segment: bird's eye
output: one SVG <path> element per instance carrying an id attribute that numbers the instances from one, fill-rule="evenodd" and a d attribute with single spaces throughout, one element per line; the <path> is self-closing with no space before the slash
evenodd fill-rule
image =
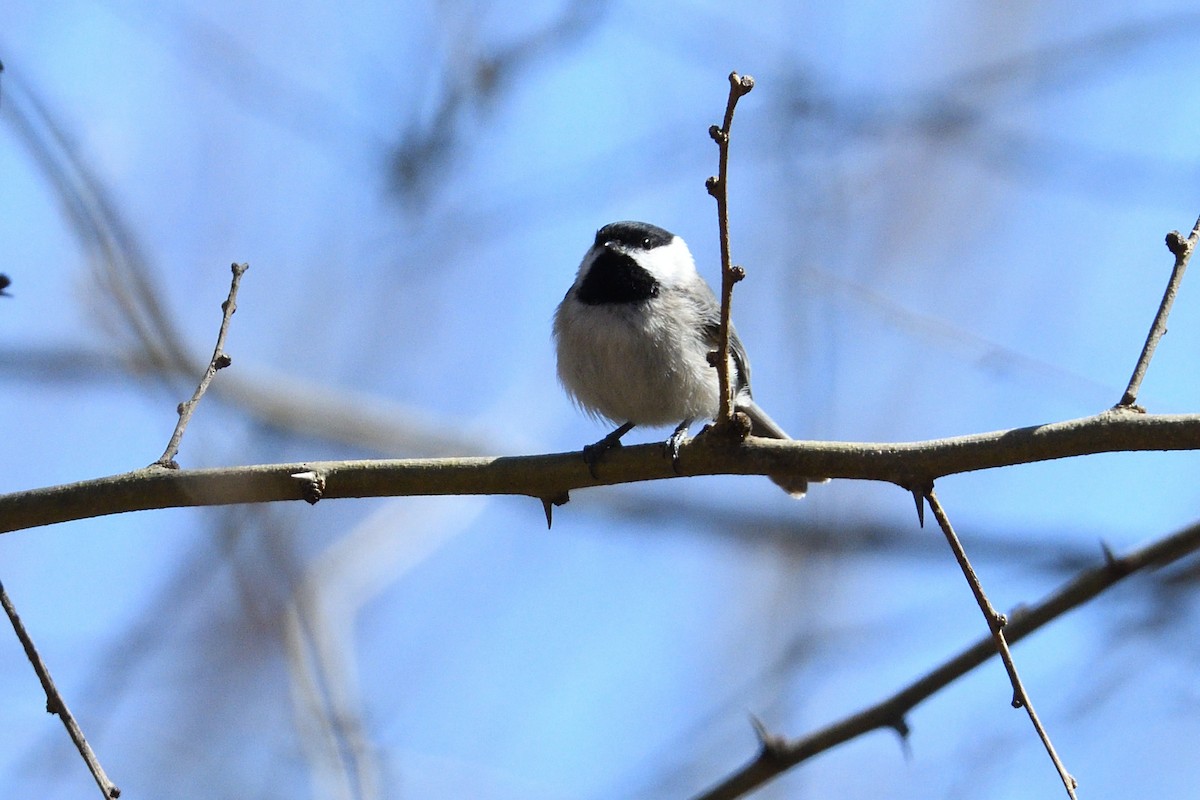
<path id="1" fill-rule="evenodd" d="M 642 240 L 642 244 L 643 248 L 649 250 L 651 246 L 651 240 L 648 236 Z"/>

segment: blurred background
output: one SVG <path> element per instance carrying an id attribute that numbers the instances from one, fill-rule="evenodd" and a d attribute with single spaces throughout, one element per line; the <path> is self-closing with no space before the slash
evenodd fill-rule
<path id="1" fill-rule="evenodd" d="M 1047 2 L 894 4 L 621 2 L 263 3 L 9 0 L 0 22 L 0 268 L 14 283 L 0 303 L 0 493 L 142 468 L 157 458 L 211 351 L 233 260 L 250 262 L 226 349 L 234 359 L 199 407 L 178 459 L 187 468 L 318 459 L 573 451 L 608 431 L 571 406 L 556 383 L 549 321 L 597 227 L 616 219 L 650 220 L 685 237 L 710 281 L 719 272 L 715 206 L 703 187 L 718 158 L 706 129 L 721 118 L 731 69 L 758 79 L 735 119 L 730 178 L 733 257 L 747 269 L 733 312 L 754 364 L 756 398 L 799 439 L 922 440 L 1095 414 L 1120 399 L 1172 266 L 1162 236 L 1200 214 L 1196 33 L 1200 12 L 1192 3 Z M 940 532 L 917 527 L 911 496 L 890 485 L 834 481 L 794 503 L 764 479 L 726 477 L 576 491 L 548 533 L 539 503 L 521 498 L 389 499 L 146 512 L 0 536 L 0 575 L 109 774 L 129 798 L 684 798 L 702 791 L 755 754 L 751 713 L 776 732 L 799 736 L 891 694 L 987 631 Z M 1188 795 L 1200 780 L 1196 560 L 1132 579 L 1014 648 L 1033 702 L 1088 799 Z M 937 489 L 998 608 L 1033 602 L 1101 559 L 1101 542 L 1120 552 L 1195 521 L 1199 497 L 1196 453 L 1101 456 L 944 478 Z M 914 710 L 907 744 L 888 731 L 867 735 L 794 769 L 756 797 L 1055 797 L 1059 782 L 998 664 L 992 662 Z M 80 798 L 96 793 L 14 637 L 0 631 L 0 784 L 11 797 Z M 1196 412 L 1200 286 L 1186 284 L 1139 400 L 1153 412 Z M 632 443 L 667 435 L 635 430 Z"/>

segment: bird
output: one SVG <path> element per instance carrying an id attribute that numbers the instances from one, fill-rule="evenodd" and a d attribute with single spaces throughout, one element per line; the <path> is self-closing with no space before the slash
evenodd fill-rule
<path id="1" fill-rule="evenodd" d="M 574 280 L 554 314 L 553 328 L 559 381 L 573 401 L 587 414 L 619 425 L 609 435 L 584 448 L 583 455 L 593 473 L 598 460 L 636 426 L 654 427 L 677 426 L 663 445 L 676 464 L 690 426 L 699 419 L 715 419 L 719 409 L 719 378 L 708 354 L 717 350 L 721 316 L 720 305 L 711 287 L 697 272 L 692 254 L 682 238 L 654 224 L 620 220 L 601 227 L 582 260 Z M 786 440 L 791 438 L 753 399 L 750 384 L 750 366 L 743 344 L 731 324 L 729 332 L 730 376 L 735 410 L 745 413 L 751 421 L 751 435 Z M 771 475 L 771 479 L 793 497 L 804 496 L 809 479 L 790 475 Z"/>

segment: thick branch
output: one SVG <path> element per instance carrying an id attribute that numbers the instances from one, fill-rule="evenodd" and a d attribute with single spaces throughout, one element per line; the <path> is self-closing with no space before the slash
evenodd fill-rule
<path id="1" fill-rule="evenodd" d="M 995 655 L 996 648 L 993 636 L 984 636 L 952 658 L 889 697 L 825 727 L 799 738 L 768 737 L 758 756 L 716 786 L 698 796 L 696 800 L 734 800 L 763 785 L 788 769 L 812 757 L 874 730 L 888 728 L 907 734 L 906 716 L 916 706 Z M 1200 549 L 1200 525 L 1194 525 L 1118 558 L 1107 558 L 1103 564 L 1082 573 L 1036 605 L 1021 607 L 1009 614 L 1004 631 L 1010 644 L 1014 644 L 1069 611 L 1088 602 L 1129 575 L 1144 569 L 1164 566 Z"/>
<path id="2" fill-rule="evenodd" d="M 320 478 L 320 498 L 450 495 L 521 495 L 561 502 L 570 489 L 696 475 L 735 474 L 750 475 L 795 474 L 893 482 L 906 488 L 928 485 L 934 479 L 956 473 L 1106 452 L 1200 449 L 1200 415 L 1141 415 L 1107 411 L 1097 416 L 1039 426 L 914 443 L 873 443 L 782 441 L 751 438 L 737 444 L 724 437 L 698 437 L 682 448 L 678 474 L 658 444 L 625 447 L 609 452 L 594 478 L 577 452 L 535 456 L 317 462 L 174 471 L 154 467 L 114 476 L 0 496 L 0 532 L 136 510 L 304 499 L 312 500 L 312 487 Z"/>

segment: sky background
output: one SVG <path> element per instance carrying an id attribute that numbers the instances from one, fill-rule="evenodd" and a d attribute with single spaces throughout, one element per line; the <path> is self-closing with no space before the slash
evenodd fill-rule
<path id="1" fill-rule="evenodd" d="M 722 116 L 731 69 L 757 78 L 734 123 L 730 176 L 732 254 L 749 274 L 736 290 L 733 315 L 753 363 L 756 399 L 796 438 L 908 442 L 1093 415 L 1120 399 L 1171 269 L 1162 236 L 1200 215 L 1195 6 L 1171 2 L 811 3 L 431 2 L 427 3 L 6 2 L 0 23 L 0 270 L 14 281 L 0 308 L 0 493 L 139 469 L 158 458 L 213 346 L 232 261 L 250 262 L 226 348 L 233 358 L 197 411 L 177 459 L 184 468 L 342 458 L 574 451 L 608 431 L 573 407 L 556 383 L 549 321 L 597 227 L 617 219 L 646 219 L 684 236 L 709 280 L 719 275 L 715 205 L 703 187 L 718 157 L 706 130 Z M 540 503 L 520 498 L 393 499 L 160 511 L 76 522 L 0 536 L 0 576 L 109 774 L 130 798 L 683 798 L 714 784 L 754 754 L 751 713 L 776 732 L 799 736 L 890 695 L 987 631 L 941 534 L 917 527 L 911 496 L 891 485 L 836 481 L 792 502 L 764 479 L 721 476 L 574 492 L 547 533 Z M 1200 779 L 1195 560 L 1124 584 L 1018 645 L 1013 653 L 1041 717 L 1088 799 L 1187 795 Z M 1121 552 L 1196 521 L 1195 453 L 1099 456 L 949 477 L 936 488 L 998 609 L 1034 602 L 1101 558 L 1101 541 Z M 907 744 L 878 731 L 810 760 L 755 797 L 1051 797 L 1062 789 L 999 664 L 990 663 L 913 710 Z M 45 700 L 15 637 L 0 635 L 0 788 L 17 797 L 78 798 L 97 790 Z M 1154 413 L 1196 411 L 1200 291 L 1186 281 L 1139 401 Z"/>

